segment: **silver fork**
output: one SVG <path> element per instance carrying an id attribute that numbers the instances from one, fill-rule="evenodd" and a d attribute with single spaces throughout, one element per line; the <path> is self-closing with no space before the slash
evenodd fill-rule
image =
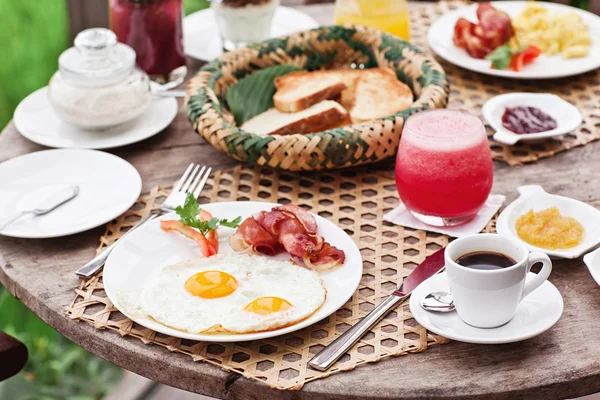
<path id="1" fill-rule="evenodd" d="M 173 212 L 179 205 L 183 206 L 188 193 L 193 193 L 194 197 L 198 198 L 204 187 L 213 169 L 191 163 L 188 167 L 185 172 L 161 206 L 158 211 L 151 213 L 140 221 L 119 239 L 122 239 L 141 226 L 152 220 L 158 216 Z M 118 242 L 115 242 L 109 246 L 100 254 L 75 272 L 79 277 L 88 278 L 92 276 L 102 268 L 106 260 Z"/>

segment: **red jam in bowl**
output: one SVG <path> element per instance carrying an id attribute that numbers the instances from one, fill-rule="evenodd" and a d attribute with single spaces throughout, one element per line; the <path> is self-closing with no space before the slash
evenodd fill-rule
<path id="1" fill-rule="evenodd" d="M 503 115 L 502 116 L 502 123 L 503 127 L 517 134 L 524 134 L 544 132 L 557 128 L 557 123 L 553 118 L 536 107 L 524 106 L 516 106 L 514 107 L 506 107 Z"/>

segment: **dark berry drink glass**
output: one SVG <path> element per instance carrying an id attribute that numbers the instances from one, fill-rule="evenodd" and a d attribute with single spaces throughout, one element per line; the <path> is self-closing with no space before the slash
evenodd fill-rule
<path id="1" fill-rule="evenodd" d="M 185 60 L 183 47 L 182 8 L 182 0 L 110 0 L 110 27 L 115 33 L 119 41 L 129 45 L 135 50 L 138 67 L 144 71 L 155 80 L 168 79 L 169 74 L 176 69 L 185 65 Z"/>

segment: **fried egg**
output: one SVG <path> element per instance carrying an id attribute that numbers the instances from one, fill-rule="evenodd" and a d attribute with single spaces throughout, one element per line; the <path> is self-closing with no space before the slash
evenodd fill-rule
<path id="1" fill-rule="evenodd" d="M 186 261 L 166 267 L 141 290 L 119 293 L 119 302 L 126 312 L 134 316 L 147 316 L 168 327 L 192 333 L 216 333 L 220 332 L 243 333 L 266 331 L 288 326 L 307 318 L 322 305 L 326 297 L 326 289 L 318 274 L 287 261 L 280 261 L 258 256 L 239 254 L 219 254 L 208 258 Z"/>

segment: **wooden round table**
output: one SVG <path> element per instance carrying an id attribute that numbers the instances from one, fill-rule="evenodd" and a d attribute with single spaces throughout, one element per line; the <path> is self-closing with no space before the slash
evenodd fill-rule
<path id="1" fill-rule="evenodd" d="M 506 398 L 561 399 L 600 392 L 600 346 L 597 341 L 600 324 L 600 290 L 580 259 L 555 261 L 551 279 L 564 297 L 565 312 L 555 327 L 539 336 L 523 342 L 504 345 L 475 345 L 456 342 L 441 346 L 434 346 L 424 352 L 386 359 L 308 383 L 299 391 L 280 391 L 201 362 L 193 362 L 186 356 L 170 352 L 160 347 L 145 345 L 137 339 L 121 337 L 113 332 L 96 330 L 88 324 L 74 322 L 65 316 L 64 309 L 73 299 L 78 280 L 73 271 L 94 256 L 103 226 L 80 234 L 57 239 L 29 240 L 0 237 L 0 282 L 35 313 L 66 337 L 93 353 L 119 366 L 161 383 L 218 398 L 239 399 L 411 399 L 424 397 L 438 399 L 502 399 Z M 493 192 L 507 195 L 509 202 L 515 198 L 515 187 L 525 184 L 540 184 L 549 192 L 572 197 L 600 207 L 600 193 L 596 186 L 600 169 L 600 141 L 524 166 L 511 167 L 495 162 L 495 180 Z M 200 162 L 222 170 L 237 165 L 236 161 L 217 151 L 193 132 L 181 107 L 178 117 L 164 132 L 141 143 L 120 148 L 111 152 L 131 162 L 142 175 L 145 190 L 173 182 L 190 162 Z M 22 137 L 11 122 L 0 136 L 0 162 L 27 153 L 44 149 Z M 316 6 L 321 13 L 331 7 Z M 382 163 L 381 168 L 391 168 L 390 163 Z"/>

